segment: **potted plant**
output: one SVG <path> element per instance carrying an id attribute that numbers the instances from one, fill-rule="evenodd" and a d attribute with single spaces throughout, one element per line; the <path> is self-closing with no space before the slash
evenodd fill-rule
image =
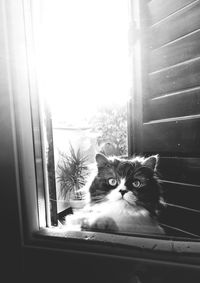
<path id="1" fill-rule="evenodd" d="M 89 174 L 87 163 L 87 156 L 83 156 L 79 148 L 76 153 L 74 149 L 70 144 L 69 153 L 60 152 L 60 161 L 57 168 L 57 178 L 60 185 L 61 194 L 65 199 L 69 194 L 69 202 L 72 209 L 82 208 L 85 204 L 85 197 L 84 192 L 82 189 L 86 182 L 87 177 Z"/>

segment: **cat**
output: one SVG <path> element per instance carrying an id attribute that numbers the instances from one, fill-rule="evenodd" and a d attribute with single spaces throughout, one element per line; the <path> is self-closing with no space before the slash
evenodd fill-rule
<path id="1" fill-rule="evenodd" d="M 110 193 L 117 188 L 124 198 L 127 199 L 127 192 L 130 198 L 131 194 L 135 199 L 135 204 L 141 206 L 145 208 L 149 211 L 151 215 L 158 215 L 159 209 L 161 208 L 162 198 L 162 193 L 157 174 L 156 170 L 158 162 L 158 155 L 151 156 L 147 158 L 141 157 L 137 157 L 130 159 L 126 158 L 112 157 L 108 157 L 103 154 L 99 153 L 96 156 L 96 162 L 98 170 L 96 175 L 89 189 L 91 199 L 91 203 L 96 203 L 100 201 L 105 201 Z M 128 202 L 131 202 L 133 205 L 133 200 L 130 199 Z"/>
<path id="2" fill-rule="evenodd" d="M 90 198 L 89 204 L 79 214 L 80 221 L 82 230 L 87 230 L 123 233 L 136 233 L 165 234 L 163 229 L 158 223 L 157 218 L 164 202 L 163 200 L 161 187 L 157 175 L 158 154 L 148 157 L 121 158 L 116 156 L 108 157 L 101 153 L 97 153 L 96 158 L 97 172 L 92 181 L 88 191 Z"/>
<path id="3" fill-rule="evenodd" d="M 122 158 L 114 156 L 108 157 L 103 154 L 99 153 L 96 156 L 96 171 L 85 188 L 88 196 L 88 203 L 85 208 L 81 209 L 69 218 L 73 226 L 74 224 L 83 231 L 93 231 L 132 235 L 136 236 L 144 235 L 148 236 L 155 235 L 159 237 L 165 235 L 164 231 L 157 221 L 158 215 L 164 204 L 161 188 L 157 174 L 158 155 L 154 155 L 146 158 L 142 157 L 126 158 Z M 138 273 L 131 267 L 131 271 L 127 274 L 128 282 L 139 283 L 146 282 L 144 271 Z"/>

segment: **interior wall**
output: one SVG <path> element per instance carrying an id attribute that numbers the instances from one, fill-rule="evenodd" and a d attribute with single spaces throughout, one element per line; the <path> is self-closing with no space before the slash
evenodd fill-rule
<path id="1" fill-rule="evenodd" d="M 5 1 L 0 0 L 0 64 L 1 68 L 0 75 L 0 181 L 1 187 L 0 191 L 1 207 L 1 240 L 2 248 L 1 252 L 3 267 L 1 262 L 1 276 L 5 273 L 9 283 L 9 278 L 13 276 L 19 276 L 21 265 L 20 233 L 19 222 L 19 218 L 17 196 L 17 186 L 15 170 L 15 166 L 13 134 L 13 121 L 12 102 L 8 68 L 8 56 L 7 43 L 5 39 Z"/>

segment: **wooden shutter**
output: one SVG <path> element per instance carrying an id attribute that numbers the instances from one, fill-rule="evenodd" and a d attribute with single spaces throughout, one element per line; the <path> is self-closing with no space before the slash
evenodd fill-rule
<path id="1" fill-rule="evenodd" d="M 133 122 L 132 135 L 132 153 L 149 155 L 157 152 L 160 156 L 159 170 L 162 177 L 166 200 L 169 204 L 161 216 L 161 221 L 166 225 L 174 227 L 167 231 L 173 235 L 191 237 L 200 234 L 200 119 L 200 1 L 188 0 L 155 0 L 149 1 L 139 0 L 140 20 L 139 40 L 142 55 L 139 63 L 135 59 L 135 72 L 134 76 L 135 86 L 132 111 Z M 178 229 L 186 231 L 181 233 Z"/>

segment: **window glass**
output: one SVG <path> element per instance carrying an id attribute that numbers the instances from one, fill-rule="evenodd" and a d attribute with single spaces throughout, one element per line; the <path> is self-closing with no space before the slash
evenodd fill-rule
<path id="1" fill-rule="evenodd" d="M 66 210 L 71 209 L 71 192 L 81 207 L 83 201 L 79 189 L 83 187 L 95 170 L 96 164 L 96 153 L 100 152 L 106 156 L 127 156 L 128 152 L 127 115 L 128 102 L 130 93 L 130 64 L 128 32 L 129 28 L 129 19 L 128 1 L 93 1 L 89 0 L 83 1 L 78 0 L 74 1 L 44 1 L 41 16 L 39 27 L 37 31 L 37 47 L 39 92 L 45 105 L 46 117 L 50 122 L 47 127 L 47 144 L 48 142 L 49 126 L 52 127 L 53 147 L 53 153 L 48 155 L 51 170 L 53 161 L 55 181 L 52 189 L 52 181 L 49 195 L 51 204 L 54 208 L 53 214 L 63 215 Z M 78 174 L 77 170 L 81 171 L 78 182 L 78 187 L 72 188 L 70 181 L 70 176 Z M 52 143 L 48 150 L 52 150 Z M 51 191 L 56 188 L 56 192 Z"/>
<path id="2" fill-rule="evenodd" d="M 66 230 L 91 230 L 118 233 L 148 235 L 159 237 L 174 236 L 189 238 L 199 238 L 199 228 L 192 224 L 191 219 L 199 220 L 199 206 L 194 200 L 199 194 L 199 182 L 196 173 L 199 167 L 198 127 L 199 118 L 196 80 L 192 81 L 185 67 L 188 63 L 194 73 L 199 62 L 193 54 L 176 57 L 172 56 L 181 45 L 179 39 L 180 35 L 174 25 L 180 22 L 180 12 L 173 13 L 156 22 L 156 17 L 165 12 L 154 6 L 153 2 L 112 0 L 60 1 L 56 2 L 52 1 L 44 1 L 37 47 L 39 89 L 45 108 L 44 112 L 46 116 L 49 184 L 49 196 L 52 223 Z M 186 33 L 181 40 L 188 50 L 188 32 L 182 24 L 181 34 Z M 184 137 L 187 130 L 190 138 Z M 180 96 L 184 105 L 180 107 Z M 190 92 L 192 100 L 187 99 Z M 129 153 L 137 155 L 131 158 Z M 188 14 L 186 7 L 184 13 Z"/>

